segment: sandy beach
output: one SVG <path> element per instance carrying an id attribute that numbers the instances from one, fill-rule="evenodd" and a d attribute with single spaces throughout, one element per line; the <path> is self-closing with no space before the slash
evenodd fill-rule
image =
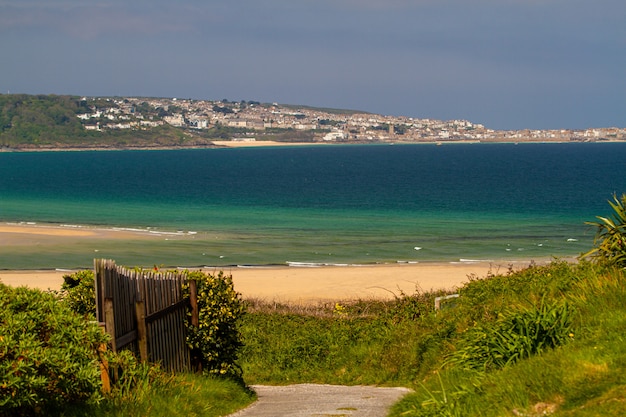
<path id="1" fill-rule="evenodd" d="M 409 294 L 419 291 L 456 288 L 467 282 L 469 274 L 484 278 L 489 272 L 505 272 L 509 266 L 484 263 L 472 264 L 412 264 L 305 268 L 297 267 L 239 268 L 223 268 L 224 272 L 232 274 L 235 288 L 244 299 L 253 298 L 270 301 L 308 304 L 329 301 L 364 299 L 389 299 L 402 293 Z M 0 271 L 0 282 L 13 286 L 26 286 L 31 288 L 59 290 L 64 276 L 72 271 L 44 270 L 31 271 Z M 217 269 L 205 272 L 216 273 Z"/>
<path id="2" fill-rule="evenodd" d="M 482 263 L 472 264 L 410 264 L 306 268 L 290 267 L 262 269 L 258 268 L 244 269 L 238 268 L 227 271 L 232 274 L 235 288 L 245 298 L 259 298 L 263 300 L 306 304 L 331 300 L 380 299 L 389 299 L 402 294 L 412 294 L 418 291 L 444 289 L 453 290 L 468 281 L 468 275 L 474 274 L 479 277 L 484 277 L 491 271 L 495 271 L 499 266 Z"/>
<path id="3" fill-rule="evenodd" d="M 245 298 L 254 298 L 269 301 L 299 303 L 362 299 L 388 299 L 401 294 L 412 294 L 416 292 L 442 289 L 453 290 L 468 281 L 468 276 L 484 277 L 491 273 L 506 272 L 511 264 L 518 268 L 526 266 L 531 262 L 514 261 L 488 262 L 386 264 L 380 265 L 303 267 L 293 266 L 263 267 L 227 267 L 204 271 L 214 274 L 220 270 L 232 275 L 235 288 Z M 133 231 L 32 224 L 0 224 L 0 235 L 4 245 L 29 245 L 31 237 L 68 238 L 105 238 L 110 239 L 146 236 L 146 232 L 140 233 Z M 24 286 L 46 290 L 60 290 L 64 275 L 72 273 L 72 270 L 0 270 L 0 282 L 13 286 Z"/>
<path id="4" fill-rule="evenodd" d="M 220 140 L 211 142 L 215 145 L 221 147 L 237 148 L 246 147 L 270 147 L 281 146 L 301 146 L 324 145 L 332 145 L 332 142 L 280 142 L 264 140 L 238 140 L 218 141 Z"/>

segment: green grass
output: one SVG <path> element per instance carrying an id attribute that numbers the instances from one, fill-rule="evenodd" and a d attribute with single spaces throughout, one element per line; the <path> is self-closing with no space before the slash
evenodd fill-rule
<path id="1" fill-rule="evenodd" d="M 626 415 L 626 275 L 624 271 L 583 262 L 577 264 L 556 261 L 546 266 L 529 265 L 528 269 L 480 278 L 471 277 L 459 291 L 460 296 L 439 312 L 434 311 L 434 298 L 445 293 L 398 294 L 392 301 L 363 300 L 322 304 L 308 307 L 273 304 L 248 299 L 248 313 L 241 318 L 240 327 L 244 344 L 239 359 L 245 384 L 322 383 L 356 385 L 405 386 L 415 390 L 392 408 L 390 416 L 593 416 Z M 240 383 L 193 374 L 171 375 L 139 364 L 125 367 L 126 377 L 112 394 L 99 404 L 64 410 L 64 416 L 224 416 L 254 402 L 254 394 Z"/>
<path id="2" fill-rule="evenodd" d="M 518 295 L 513 295 L 506 286 L 506 280 L 479 283 L 478 287 L 485 287 L 479 293 L 497 292 L 493 304 L 506 299 L 510 303 L 522 303 L 540 296 L 548 296 L 553 300 L 569 303 L 575 313 L 570 334 L 570 341 L 554 349 L 548 349 L 531 357 L 488 372 L 469 372 L 445 366 L 437 370 L 441 383 L 434 378 L 426 379 L 417 390 L 394 407 L 391 416 L 425 416 L 432 415 L 455 416 L 538 416 L 545 412 L 555 416 L 626 415 L 626 377 L 624 373 L 626 365 L 626 278 L 623 271 L 605 270 L 585 264 L 577 266 L 555 264 L 549 267 L 526 272 L 511 277 L 513 286 L 522 282 L 521 276 L 529 278 L 527 287 L 517 287 Z M 491 316 L 496 308 L 482 306 L 482 316 Z M 477 310 L 478 304 L 466 299 L 466 307 L 473 304 L 471 310 Z M 462 305 L 455 314 L 464 314 Z"/>
<path id="3" fill-rule="evenodd" d="M 303 311 L 294 307 L 266 305 L 258 302 L 251 305 L 249 314 L 244 317 L 242 328 L 244 344 L 240 360 L 246 383 L 280 384 L 311 382 L 341 384 L 377 384 L 392 385 L 403 384 L 412 379 L 420 369 L 427 369 L 429 364 L 435 361 L 441 340 L 452 330 L 446 323 L 436 322 L 426 310 L 433 305 L 434 294 L 401 297 L 392 302 L 381 302 L 373 301 L 323 305 Z"/>
<path id="4" fill-rule="evenodd" d="M 93 417 L 120 417 L 133 416 L 156 417 L 212 417 L 223 416 L 234 412 L 252 403 L 256 398 L 253 392 L 240 384 L 228 379 L 221 379 L 195 374 L 161 374 L 155 378 L 140 378 L 137 384 L 131 389 L 122 393 L 118 392 L 109 397 L 97 405 L 85 405 L 66 410 L 63 416 L 70 417 L 88 416 Z"/>
<path id="5" fill-rule="evenodd" d="M 531 266 L 523 271 L 491 276 L 481 279 L 470 277 L 452 307 L 436 313 L 433 307 L 435 294 L 401 294 L 391 302 L 362 301 L 321 305 L 308 309 L 252 302 L 242 324 L 244 344 L 241 361 L 246 383 L 284 384 L 305 382 L 407 386 L 416 390 L 393 407 L 391 416 L 573 416 L 626 415 L 626 278 L 624 271 L 606 268 L 585 262 L 574 265 L 556 261 L 547 266 Z M 497 358 L 484 367 L 474 356 L 474 362 L 465 361 L 464 349 L 481 354 L 478 358 Z"/>

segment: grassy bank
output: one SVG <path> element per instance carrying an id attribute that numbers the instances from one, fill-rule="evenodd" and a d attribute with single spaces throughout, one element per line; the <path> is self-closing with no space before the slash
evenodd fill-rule
<path id="1" fill-rule="evenodd" d="M 254 393 L 241 385 L 227 379 L 220 379 L 194 374 L 184 374 L 174 375 L 170 374 L 148 375 L 138 375 L 130 388 L 118 390 L 98 404 L 79 405 L 67 408 L 63 411 L 62 415 L 68 417 L 123 417 L 130 416 L 163 417 L 181 416 L 188 417 L 215 417 L 227 415 L 240 409 L 254 401 L 255 397 Z"/>
<path id="2" fill-rule="evenodd" d="M 415 390 L 392 408 L 391 416 L 573 416 L 626 415 L 626 274 L 623 269 L 582 262 L 576 264 L 556 261 L 546 266 L 531 265 L 524 270 L 482 277 L 468 277 L 468 281 L 458 292 L 458 297 L 447 300 L 439 311 L 435 310 L 435 298 L 447 293 L 398 293 L 392 301 L 368 300 L 331 303 L 304 307 L 247 300 L 247 312 L 239 321 L 243 345 L 238 360 L 246 384 L 324 383 L 354 385 L 406 386 Z M 171 375 L 139 362 L 130 354 L 114 356 L 122 375 L 110 394 L 96 395 L 89 402 L 63 408 L 62 416 L 224 416 L 253 402 L 255 395 L 240 382 L 193 374 Z M 52 295 L 19 290 L 53 306 L 59 303 Z M 14 345 L 7 333 L 0 340 L 9 348 Z M 15 374 L 6 354 L 6 375 Z M 17 356 L 13 361 L 24 367 L 26 356 Z M 93 297 L 76 292 L 78 302 Z M 75 299 L 66 295 L 65 302 L 71 305 Z M 7 332 L 12 321 L 7 321 L 3 329 Z M 74 327 L 61 325 L 60 332 Z M 0 390 L 7 389 L 10 384 L 4 383 Z"/>
<path id="3" fill-rule="evenodd" d="M 460 297 L 449 301 L 442 311 L 434 312 L 434 298 L 440 294 L 398 294 L 396 300 L 388 302 L 370 301 L 330 304 L 305 309 L 288 306 L 252 302 L 242 327 L 245 345 L 241 363 L 247 383 L 285 384 L 303 382 L 408 386 L 416 390 L 393 408 L 392 416 L 528 416 L 552 414 L 558 416 L 626 415 L 626 339 L 626 278 L 622 270 L 605 268 L 584 262 L 574 265 L 557 261 L 547 266 L 531 266 L 526 270 L 478 279 L 472 279 L 459 291 Z"/>

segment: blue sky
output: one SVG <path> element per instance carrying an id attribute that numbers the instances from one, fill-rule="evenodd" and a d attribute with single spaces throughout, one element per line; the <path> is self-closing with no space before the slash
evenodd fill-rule
<path id="1" fill-rule="evenodd" d="M 496 129 L 626 127 L 626 0 L 194 0 L 101 0 L 0 0 L 0 93 L 148 96 L 208 99 L 250 100 L 363 110 L 381 114 L 440 119 L 464 119 Z"/>

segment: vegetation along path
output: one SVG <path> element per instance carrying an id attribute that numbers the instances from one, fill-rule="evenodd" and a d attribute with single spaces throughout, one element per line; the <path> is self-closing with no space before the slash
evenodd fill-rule
<path id="1" fill-rule="evenodd" d="M 346 417 L 350 416 L 369 417 L 385 417 L 388 413 L 390 406 L 411 390 L 405 388 L 383 388 L 367 386 L 351 386 L 304 384 L 280 386 L 253 385 L 251 388 L 258 394 L 258 400 L 248 408 L 231 415 L 231 417 L 279 417 L 283 416 L 298 417 L 321 416 Z"/>

